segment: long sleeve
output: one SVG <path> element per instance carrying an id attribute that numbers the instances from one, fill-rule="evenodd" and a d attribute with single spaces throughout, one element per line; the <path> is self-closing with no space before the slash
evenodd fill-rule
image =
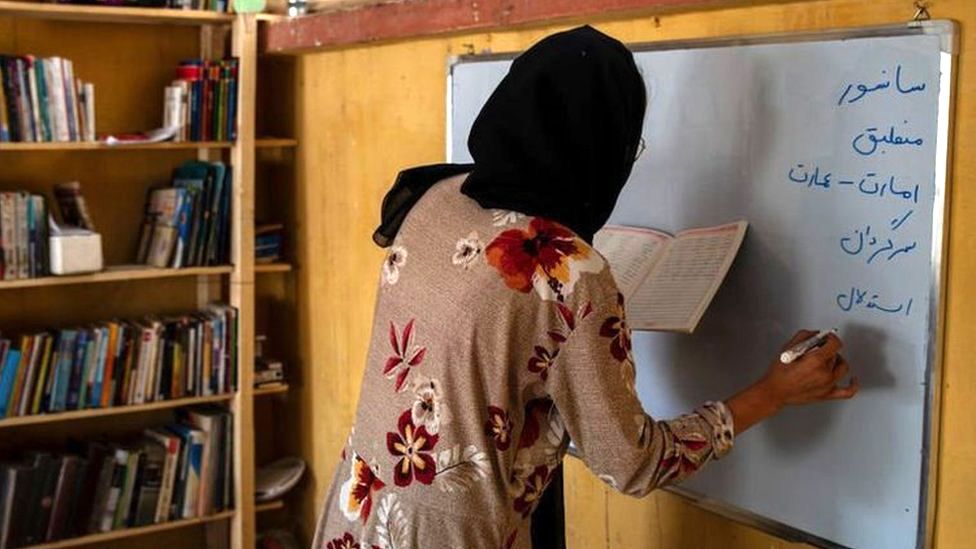
<path id="1" fill-rule="evenodd" d="M 563 341 L 552 365 L 546 386 L 567 430 L 588 467 L 603 480 L 616 489 L 629 495 L 642 496 L 657 487 L 679 482 L 695 472 L 712 459 L 720 458 L 731 449 L 734 437 L 731 413 L 722 402 L 706 402 L 692 413 L 667 421 L 657 421 L 645 414 L 636 394 L 634 361 L 631 352 L 631 334 L 624 315 L 624 300 L 607 268 L 602 273 L 581 279 L 567 303 L 559 305 L 550 331 Z"/>

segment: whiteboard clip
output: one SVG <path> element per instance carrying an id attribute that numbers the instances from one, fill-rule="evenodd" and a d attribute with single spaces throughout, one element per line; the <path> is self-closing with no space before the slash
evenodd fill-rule
<path id="1" fill-rule="evenodd" d="M 913 21 L 917 22 L 922 21 L 927 21 L 931 19 L 931 15 L 928 11 L 928 1 L 915 0 L 914 5 L 916 11 L 913 17 Z"/>

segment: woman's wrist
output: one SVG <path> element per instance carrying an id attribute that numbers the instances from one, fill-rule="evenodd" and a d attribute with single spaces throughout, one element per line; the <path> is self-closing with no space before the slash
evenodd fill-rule
<path id="1" fill-rule="evenodd" d="M 785 405 L 763 379 L 756 383 L 725 401 L 732 415 L 735 427 L 735 434 L 740 434 L 757 423 L 778 413 Z"/>

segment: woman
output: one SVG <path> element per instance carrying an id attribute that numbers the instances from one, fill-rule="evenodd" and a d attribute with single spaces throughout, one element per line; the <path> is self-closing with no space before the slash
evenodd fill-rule
<path id="1" fill-rule="evenodd" d="M 356 421 L 321 514 L 313 546 L 330 549 L 451 547 L 460 549 L 530 547 L 528 518 L 572 440 L 589 468 L 611 487 L 635 496 L 683 479 L 731 449 L 734 436 L 786 405 L 853 396 L 858 386 L 836 387 L 848 371 L 836 338 L 787 368 L 775 361 L 763 379 L 727 401 L 706 403 L 687 416 L 658 422 L 645 415 L 634 391 L 634 364 L 622 297 L 603 258 L 590 247 L 594 233 L 606 222 L 637 156 L 645 104 L 644 85 L 630 52 L 619 42 L 587 26 L 547 38 L 516 59 L 473 125 L 468 144 L 476 164 L 428 166 L 403 172 L 383 203 L 383 221 L 373 238 L 390 252 L 383 266 L 371 344 Z"/>

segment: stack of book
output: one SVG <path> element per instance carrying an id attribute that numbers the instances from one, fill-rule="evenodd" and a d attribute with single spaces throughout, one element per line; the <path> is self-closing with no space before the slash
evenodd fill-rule
<path id="1" fill-rule="evenodd" d="M 148 192 L 143 227 L 136 262 L 157 267 L 179 267 L 224 265 L 230 263 L 230 221 L 232 178 L 231 168 L 220 162 L 189 161 L 174 170 L 171 186 L 152 189 Z"/>
<path id="2" fill-rule="evenodd" d="M 229 12 L 229 4 L 228 0 L 160 0 L 165 2 L 167 7 L 178 9 L 191 10 L 197 10 L 214 11 L 220 13 L 225 13 Z"/>
<path id="3" fill-rule="evenodd" d="M 59 3 L 118 7 L 116 6 L 151 8 L 167 8 L 187 10 L 195 10 L 214 11 L 220 13 L 227 13 L 229 10 L 228 0 L 58 0 Z"/>
<path id="4" fill-rule="evenodd" d="M 236 120 L 238 77 L 238 58 L 228 58 L 217 61 L 195 59 L 182 62 L 177 69 L 177 79 L 164 91 L 164 128 L 179 127 L 176 141 L 232 141 L 236 139 Z"/>
<path id="5" fill-rule="evenodd" d="M 19 547 L 124 528 L 210 515 L 233 507 L 233 434 L 231 414 L 222 408 L 209 406 L 180 410 L 178 422 L 144 431 L 140 437 L 120 442 L 91 442 L 73 445 L 77 450 L 62 455 L 32 451 L 19 461 L 0 463 L 0 547 Z"/>
<path id="6" fill-rule="evenodd" d="M 271 263 L 277 261 L 281 258 L 281 251 L 283 239 L 284 228 L 284 224 L 264 224 L 258 225 L 255 229 L 255 261 L 258 263 Z"/>
<path id="7" fill-rule="evenodd" d="M 0 339 L 0 418 L 135 404 L 186 397 L 222 394 L 235 390 L 237 381 L 237 309 L 226 305 L 214 305 L 203 311 L 165 318 L 150 317 L 137 321 L 111 321 L 85 327 L 40 332 L 15 339 Z"/>
<path id="8" fill-rule="evenodd" d="M 2 77 L 0 88 L 0 142 L 50 142 L 95 141 L 95 118 L 94 85 L 75 78 L 72 61 L 60 57 L 42 58 L 31 56 L 18 56 L 0 55 L 0 73 Z"/>
<path id="9" fill-rule="evenodd" d="M 47 207 L 43 196 L 30 194 L 26 192 L 0 192 L 0 279 L 4 280 L 25 279 L 49 275 L 49 268 Z"/>

